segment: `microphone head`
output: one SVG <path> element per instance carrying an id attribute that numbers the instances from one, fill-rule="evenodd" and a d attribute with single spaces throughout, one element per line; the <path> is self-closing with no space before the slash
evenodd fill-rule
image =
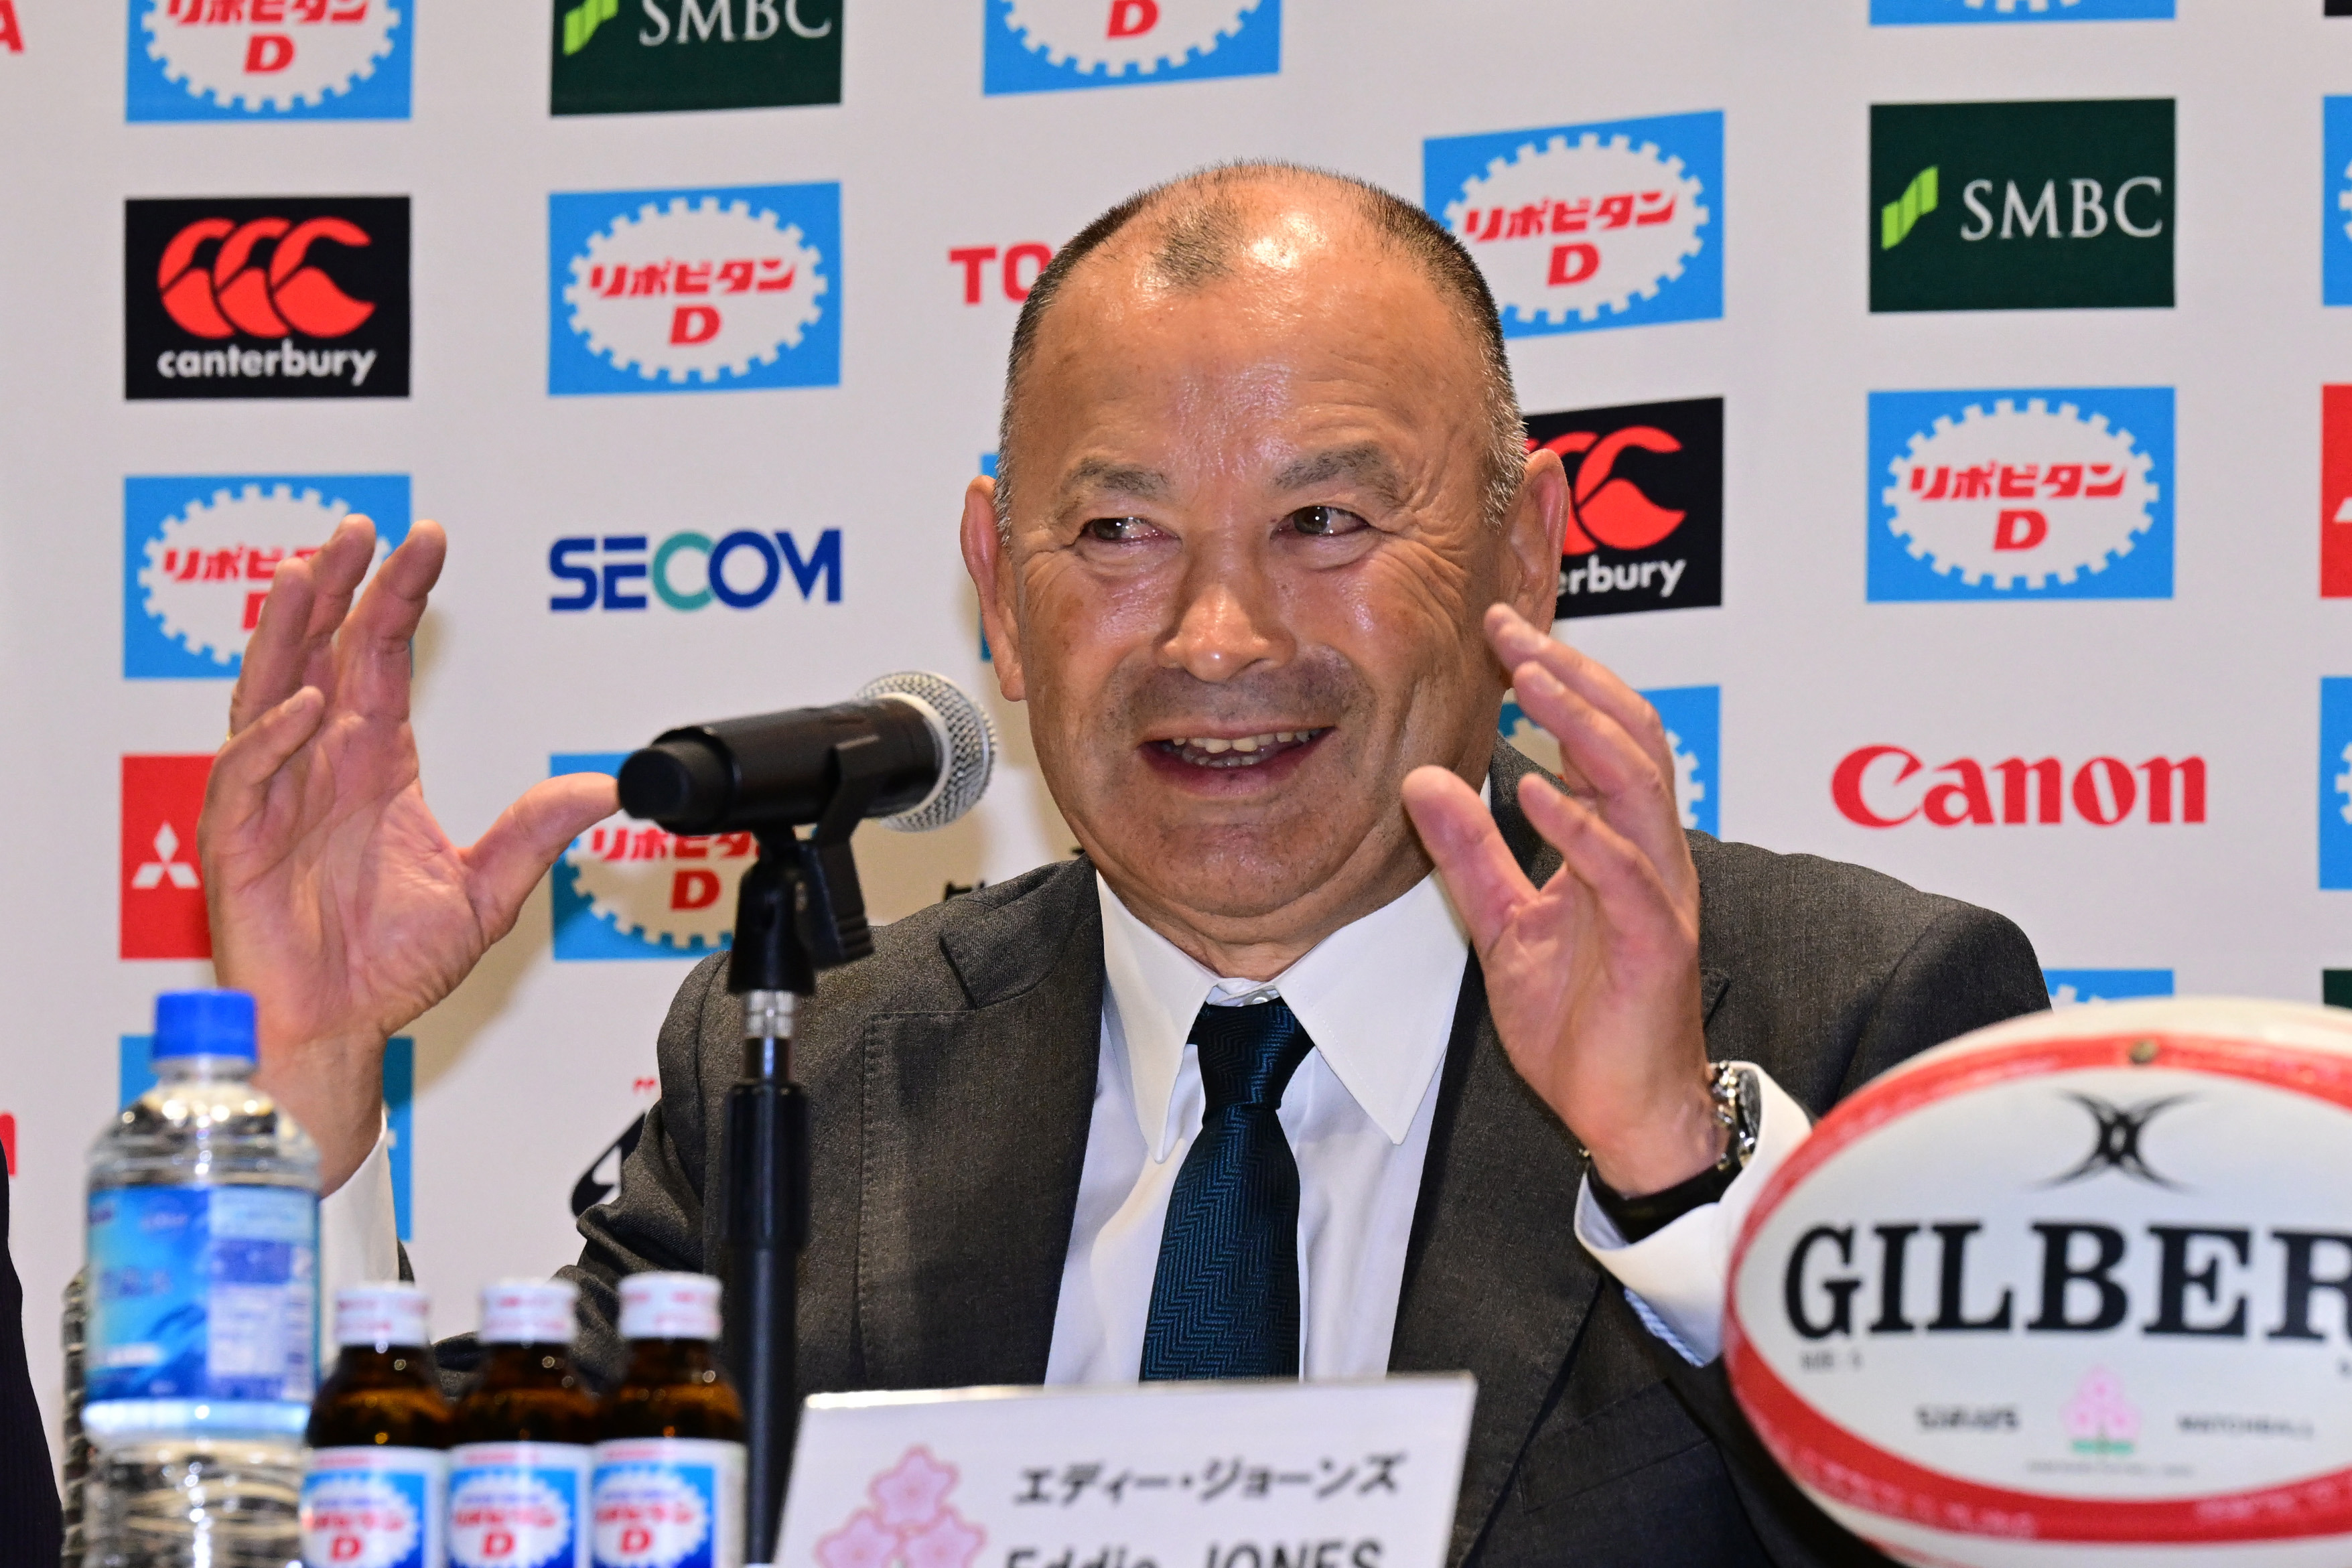
<path id="1" fill-rule="evenodd" d="M 982 797 L 991 779 L 999 742 L 989 715 L 973 697 L 951 681 L 933 673 L 915 671 L 887 674 L 867 684 L 856 694 L 857 700 L 892 699 L 918 710 L 930 728 L 941 764 L 937 783 L 926 797 L 908 810 L 879 820 L 884 827 L 901 831 L 922 831 L 942 827 L 961 818 Z"/>

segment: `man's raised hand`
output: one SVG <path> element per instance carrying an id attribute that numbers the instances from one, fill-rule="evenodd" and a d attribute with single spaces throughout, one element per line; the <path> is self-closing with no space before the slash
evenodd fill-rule
<path id="1" fill-rule="evenodd" d="M 1519 706 L 1559 741 L 1570 793 L 1530 773 L 1520 785 L 1519 802 L 1534 827 L 1563 855 L 1563 866 L 1538 890 L 1521 871 L 1477 794 L 1455 774 L 1436 767 L 1418 768 L 1404 782 L 1405 804 L 1473 938 L 1499 1035 L 1515 1066 L 1591 1152 L 1600 1178 L 1628 1197 L 1658 1191 L 1693 1176 L 1717 1159 L 1724 1142 L 1705 1082 L 1706 1051 L 1699 999 L 1697 879 L 1674 800 L 1672 758 L 1655 710 L 1601 665 L 1545 635 L 1515 612 L 1498 604 L 1487 613 L 1486 636 L 1511 677 Z"/>
<path id="2" fill-rule="evenodd" d="M 470 848 L 453 844 L 425 806 L 410 722 L 411 642 L 444 561 L 446 539 L 436 523 L 419 522 L 352 603 L 376 550 L 372 523 L 349 516 L 315 556 L 278 568 L 231 696 L 230 737 L 215 759 L 198 836 L 218 983 L 252 991 L 258 1001 L 261 1082 L 320 1143 L 324 1191 L 333 1191 L 365 1156 L 378 1134 L 383 1046 L 390 1035 L 448 995 L 514 922 L 522 901 L 572 837 L 616 808 L 613 780 L 594 774 L 552 778 L 526 791 Z"/>

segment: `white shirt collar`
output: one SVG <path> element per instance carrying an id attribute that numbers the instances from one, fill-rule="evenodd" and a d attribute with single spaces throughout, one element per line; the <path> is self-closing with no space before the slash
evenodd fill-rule
<path id="1" fill-rule="evenodd" d="M 1467 936 L 1434 873 L 1389 904 L 1325 938 L 1272 982 L 1222 978 L 1200 965 L 1130 912 L 1097 873 L 1097 891 L 1103 921 L 1108 1024 L 1123 1046 L 1141 1135 L 1156 1160 L 1166 1160 L 1176 1138 L 1169 1113 L 1191 1028 L 1202 1003 L 1272 991 L 1287 1002 L 1340 1084 L 1392 1143 L 1402 1145 L 1445 1053 L 1468 951 Z"/>

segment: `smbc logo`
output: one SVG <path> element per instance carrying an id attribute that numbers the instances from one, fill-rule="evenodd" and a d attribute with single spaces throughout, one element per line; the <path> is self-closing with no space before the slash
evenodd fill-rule
<path id="1" fill-rule="evenodd" d="M 552 612 L 643 611 L 655 601 L 674 611 L 695 612 L 716 603 L 736 610 L 751 610 L 770 602 L 789 579 L 803 601 L 814 600 L 821 588 L 825 603 L 839 603 L 842 596 L 842 535 L 838 528 L 827 528 L 805 552 L 793 532 L 740 529 L 716 537 L 689 529 L 674 533 L 655 545 L 645 534 L 568 537 L 554 540 L 548 556 L 549 572 L 570 589 L 549 598 Z"/>
<path id="2" fill-rule="evenodd" d="M 2171 99 L 1874 106 L 1870 224 L 1872 308 L 1876 311 L 2170 306 L 2173 302 L 2174 116 Z"/>

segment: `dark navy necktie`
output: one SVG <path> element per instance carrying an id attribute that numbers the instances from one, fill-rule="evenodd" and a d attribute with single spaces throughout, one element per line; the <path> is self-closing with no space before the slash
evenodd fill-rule
<path id="1" fill-rule="evenodd" d="M 1202 1008 L 1192 1030 L 1207 1103 L 1202 1125 L 1178 1172 L 1167 1214 L 1146 1327 L 1140 1371 L 1143 1380 L 1296 1376 L 1299 1371 L 1298 1171 L 1276 1114 L 1286 1086 L 1314 1044 L 1285 1002 L 1276 998 L 1258 1005 Z"/>

